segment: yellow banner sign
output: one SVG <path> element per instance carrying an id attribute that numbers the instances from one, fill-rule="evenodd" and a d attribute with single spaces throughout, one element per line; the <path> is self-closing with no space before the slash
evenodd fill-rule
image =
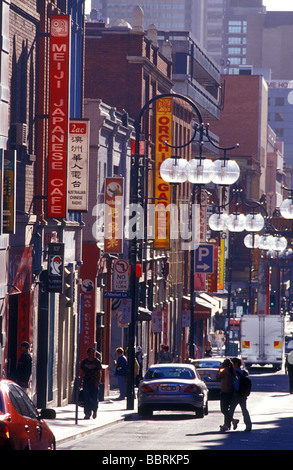
<path id="1" fill-rule="evenodd" d="M 223 290 L 224 288 L 225 267 L 225 239 L 221 238 L 218 253 L 218 290 Z"/>
<path id="2" fill-rule="evenodd" d="M 157 99 L 156 106 L 156 142 L 155 165 L 155 206 L 156 210 L 155 219 L 155 231 L 154 248 L 164 250 L 170 250 L 170 217 L 171 189 L 170 184 L 165 182 L 160 175 L 160 167 L 163 161 L 172 156 L 172 149 L 165 144 L 164 142 L 172 143 L 172 97 Z"/>

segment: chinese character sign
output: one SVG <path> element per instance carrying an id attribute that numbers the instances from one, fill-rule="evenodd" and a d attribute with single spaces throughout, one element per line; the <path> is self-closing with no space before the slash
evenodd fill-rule
<path id="1" fill-rule="evenodd" d="M 89 120 L 70 120 L 69 129 L 69 141 L 68 164 L 68 210 L 77 211 L 88 211 L 88 166 L 89 144 Z"/>

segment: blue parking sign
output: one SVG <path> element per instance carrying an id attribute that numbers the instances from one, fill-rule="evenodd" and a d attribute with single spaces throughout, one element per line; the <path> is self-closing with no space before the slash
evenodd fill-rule
<path id="1" fill-rule="evenodd" d="M 213 273 L 214 269 L 214 246 L 211 244 L 201 244 L 195 251 L 195 272 L 200 273 L 205 273 L 209 274 Z"/>

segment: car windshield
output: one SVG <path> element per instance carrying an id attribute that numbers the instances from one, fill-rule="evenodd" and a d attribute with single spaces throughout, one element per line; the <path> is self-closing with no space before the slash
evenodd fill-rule
<path id="1" fill-rule="evenodd" d="M 198 361 L 193 363 L 193 365 L 197 368 L 204 368 L 219 369 L 220 365 L 221 365 L 221 361 L 206 361 L 202 360 L 204 361 Z"/>
<path id="2" fill-rule="evenodd" d="M 191 370 L 193 369 L 178 367 L 166 367 L 162 368 L 158 367 L 155 367 L 148 370 L 145 376 L 145 379 L 165 379 L 165 378 L 169 379 L 174 378 L 179 379 L 194 379 L 195 377 L 195 373 Z"/>

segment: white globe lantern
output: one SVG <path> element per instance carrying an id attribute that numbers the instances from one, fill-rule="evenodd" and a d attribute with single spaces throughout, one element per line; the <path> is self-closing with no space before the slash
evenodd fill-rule
<path id="1" fill-rule="evenodd" d="M 293 199 L 289 198 L 284 200 L 283 201 L 280 207 L 280 212 L 282 216 L 286 219 L 293 219 Z"/>
<path id="2" fill-rule="evenodd" d="M 246 247 L 250 249 L 254 249 L 259 247 L 259 243 L 260 237 L 258 234 L 247 234 L 244 239 L 244 243 Z"/>
<path id="3" fill-rule="evenodd" d="M 281 237 L 277 236 L 278 237 L 273 237 L 272 249 L 275 251 L 282 251 L 286 250 L 287 246 L 287 240 L 285 237 Z"/>
<path id="4" fill-rule="evenodd" d="M 227 229 L 227 226 L 228 214 L 222 213 L 224 214 L 220 214 L 214 213 L 216 214 L 212 214 L 209 219 L 209 226 L 211 230 L 216 231 L 223 231 Z"/>
<path id="5" fill-rule="evenodd" d="M 249 214 L 247 215 L 246 216 L 246 225 L 245 229 L 250 232 L 259 232 L 263 229 L 264 225 L 264 219 L 262 215 L 260 214 Z"/>
<path id="6" fill-rule="evenodd" d="M 215 168 L 214 163 L 212 160 L 200 158 L 196 158 L 189 161 L 188 176 L 188 182 L 195 184 L 207 184 L 212 181 L 215 173 Z"/>
<path id="7" fill-rule="evenodd" d="M 238 179 L 240 175 L 240 169 L 238 165 L 235 161 L 222 159 L 214 161 L 215 170 L 215 174 L 212 180 L 213 183 L 219 185 L 231 185 L 235 183 Z"/>
<path id="8" fill-rule="evenodd" d="M 271 235 L 264 235 L 260 237 L 259 242 L 259 248 L 263 250 L 271 250 L 273 249 L 274 237 Z"/>
<path id="9" fill-rule="evenodd" d="M 227 227 L 229 231 L 234 232 L 242 232 L 244 229 L 245 231 L 246 222 L 246 218 L 244 214 L 230 214 L 227 221 Z"/>
<path id="10" fill-rule="evenodd" d="M 179 157 L 174 157 L 166 159 L 161 165 L 160 168 L 160 174 L 163 180 L 170 183 L 181 183 L 186 182 L 189 168 L 189 164 L 188 161 Z"/>

